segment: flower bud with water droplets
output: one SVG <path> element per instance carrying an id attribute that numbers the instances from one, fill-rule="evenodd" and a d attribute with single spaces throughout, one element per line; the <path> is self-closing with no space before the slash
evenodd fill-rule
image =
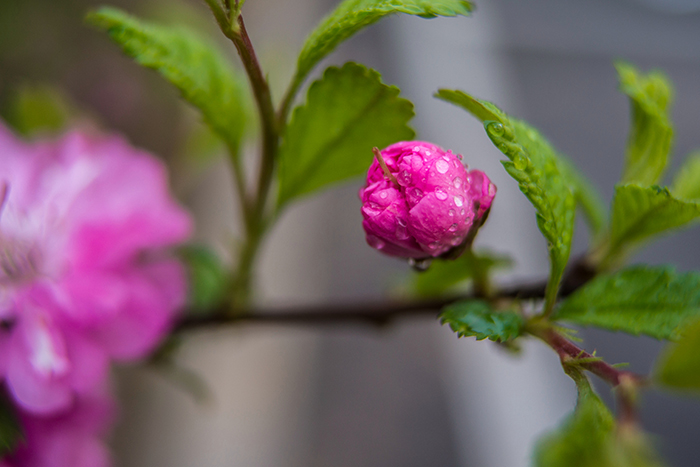
<path id="1" fill-rule="evenodd" d="M 368 171 L 366 186 L 358 192 L 362 202 L 363 225 L 368 244 L 388 255 L 418 259 L 441 256 L 470 242 L 485 219 L 496 192 L 496 187 L 483 172 L 476 170 L 468 171 L 461 161 L 461 157 L 430 143 L 418 141 L 396 143 L 379 152 L 375 151 L 375 158 Z"/>

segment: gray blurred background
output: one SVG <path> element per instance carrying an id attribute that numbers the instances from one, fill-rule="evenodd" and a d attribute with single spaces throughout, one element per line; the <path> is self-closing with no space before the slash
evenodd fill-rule
<path id="1" fill-rule="evenodd" d="M 414 318 L 380 330 L 356 326 L 309 329 L 251 325 L 194 334 L 186 340 L 177 361 L 200 374 L 213 393 L 206 403 L 199 403 L 155 371 L 137 366 L 117 370 L 114 381 L 124 407 L 112 441 L 118 466 L 377 466 L 514 467 L 528 465 L 533 441 L 574 407 L 574 387 L 561 372 L 556 355 L 537 342 L 527 342 L 520 357 L 507 355 L 489 343 L 460 339 L 433 320 Z M 480 125 L 463 111 L 430 97 L 438 87 L 459 88 L 490 100 L 536 126 L 589 177 L 609 201 L 622 164 L 628 124 L 628 102 L 618 91 L 612 60 L 623 57 L 644 69 L 663 68 L 675 84 L 677 99 L 671 113 L 677 129 L 671 173 L 689 151 L 700 146 L 700 2 L 691 0 L 495 0 L 478 2 L 474 18 L 424 20 L 405 16 L 391 17 L 347 42 L 319 68 L 353 59 L 372 66 L 416 104 L 418 136 L 464 154 L 468 165 L 487 171 L 499 188 L 495 208 L 476 245 L 514 256 L 517 267 L 500 279 L 504 283 L 546 275 L 546 248 L 536 229 L 534 212 L 499 165 L 499 155 L 486 138 Z M 198 218 L 198 238 L 222 250 L 238 227 L 225 159 L 216 153 L 197 163 L 188 158 L 189 136 L 198 129 L 197 116 L 177 99 L 177 93 L 156 75 L 133 64 L 102 36 L 81 24 L 85 10 L 98 4 L 89 0 L 0 0 L 0 113 L 7 116 L 22 85 L 48 85 L 64 95 L 80 113 L 166 159 L 172 169 L 173 189 Z M 259 275 L 261 305 L 278 306 L 380 299 L 408 274 L 406 264 L 380 255 L 365 246 L 357 197 L 359 179 L 289 208 L 264 247 Z M 296 53 L 313 25 L 337 4 L 337 0 L 247 0 L 244 12 L 249 31 L 278 97 L 292 72 Z M 700 401 L 650 391 L 643 399 L 642 420 L 672 465 L 697 467 Z M 182 0 L 114 0 L 110 3 L 142 16 L 167 22 L 183 22 L 215 37 L 215 29 L 202 2 Z M 612 361 L 630 361 L 633 371 L 648 371 L 662 344 L 650 339 L 584 331 L 585 346 Z M 699 231 L 689 230 L 658 242 L 642 252 L 635 260 L 675 264 L 683 270 L 700 267 Z M 575 242 L 577 254 L 586 247 L 585 229 L 579 228 Z M 233 48 L 220 42 L 235 60 Z"/>

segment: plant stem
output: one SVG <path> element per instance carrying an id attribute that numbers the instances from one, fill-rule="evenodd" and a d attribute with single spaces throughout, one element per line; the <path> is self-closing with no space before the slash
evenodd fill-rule
<path id="1" fill-rule="evenodd" d="M 240 161 L 233 161 L 233 169 L 243 210 L 243 216 L 245 227 L 245 239 L 240 249 L 238 265 L 233 277 L 231 303 L 233 310 L 245 309 L 249 305 L 255 260 L 267 226 L 267 217 L 266 210 L 268 198 L 272 183 L 279 142 L 279 133 L 269 85 L 263 73 L 241 15 L 239 2 L 234 3 L 235 8 L 230 8 L 230 3 L 226 3 L 228 12 L 224 12 L 217 0 L 205 0 L 212 11 L 224 35 L 232 41 L 240 57 L 251 84 L 261 121 L 262 133 L 262 154 L 256 191 L 253 199 L 249 200 L 245 188 L 245 182 Z M 236 14 L 234 18 L 226 16 Z"/>

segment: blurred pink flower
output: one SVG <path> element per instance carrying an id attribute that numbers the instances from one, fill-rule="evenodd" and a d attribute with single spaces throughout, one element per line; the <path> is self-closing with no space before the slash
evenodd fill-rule
<path id="1" fill-rule="evenodd" d="M 394 144 L 381 151 L 381 159 L 386 167 L 382 168 L 378 155 L 368 170 L 366 186 L 358 192 L 362 202 L 363 223 L 368 244 L 386 254 L 393 256 L 421 259 L 439 256 L 464 243 L 470 233 L 474 234 L 483 222 L 496 193 L 496 187 L 483 172 L 476 170 L 468 171 L 458 156 L 431 143 L 419 141 L 408 141 Z"/>
<path id="2" fill-rule="evenodd" d="M 94 137 L 74 131 L 58 141 L 30 144 L 22 142 L 0 124 L 0 317 L 9 325 L 0 335 L 0 368 L 10 394 L 22 409 L 33 414 L 52 414 L 70 407 L 76 397 L 87 394 L 105 381 L 109 360 L 127 361 L 146 356 L 167 333 L 177 310 L 184 302 L 186 291 L 185 275 L 182 266 L 168 255 L 165 249 L 187 239 L 191 229 L 191 218 L 169 196 L 165 167 L 152 156 L 133 148 L 118 137 Z"/>
<path id="3" fill-rule="evenodd" d="M 19 415 L 23 430 L 23 439 L 15 451 L 0 463 L 0 467 L 108 467 L 111 463 L 109 453 L 102 439 L 106 436 L 114 416 L 114 403 L 104 391 L 79 397 L 75 400 L 71 409 L 56 415 L 40 416 L 21 411 Z"/>

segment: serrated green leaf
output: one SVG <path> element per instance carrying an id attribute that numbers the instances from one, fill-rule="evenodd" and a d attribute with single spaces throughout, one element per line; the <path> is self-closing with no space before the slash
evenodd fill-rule
<path id="1" fill-rule="evenodd" d="M 660 339 L 676 340 L 681 336 L 684 326 L 700 318 L 700 274 L 691 272 L 681 274 L 668 267 L 645 267 L 641 266 L 626 269 L 616 273 L 598 276 L 568 297 L 560 306 L 554 318 L 583 325 L 600 327 L 608 330 L 621 331 L 635 335 L 643 334 Z"/>
<path id="2" fill-rule="evenodd" d="M 700 204 L 687 201 L 683 201 L 673 197 L 668 189 L 656 186 L 648 187 L 643 187 L 636 185 L 618 185 L 615 189 L 615 193 L 612 203 L 612 215 L 610 241 L 607 256 L 609 262 L 621 255 L 630 247 L 655 235 L 681 227 L 700 217 Z"/>
<path id="3" fill-rule="evenodd" d="M 570 164 L 552 148 L 550 144 L 533 128 L 526 123 L 508 116 L 492 103 L 477 99 L 461 91 L 453 91 L 441 89 L 435 96 L 462 107 L 484 123 L 487 134 L 497 148 L 511 160 L 502 163 L 509 174 L 518 181 L 520 188 L 536 209 L 538 227 L 547 240 L 550 256 L 551 269 L 546 297 L 548 310 L 553 306 L 564 270 L 569 258 L 573 233 L 576 199 L 581 200 L 586 212 L 593 219 L 591 223 L 597 230 L 601 228 L 601 207 L 596 195 L 592 192 L 589 184 L 580 176 L 576 175 Z"/>
<path id="4" fill-rule="evenodd" d="M 628 141 L 625 165 L 621 181 L 625 183 L 637 183 L 646 186 L 657 183 L 664 171 L 668 161 L 673 135 L 673 131 L 668 113 L 669 105 L 672 99 L 672 88 L 666 76 L 658 71 L 643 75 L 631 65 L 623 62 L 619 62 L 615 65 L 618 72 L 621 91 L 629 96 L 631 108 L 631 128 Z"/>
<path id="5" fill-rule="evenodd" d="M 674 197 L 679 199 L 696 201 L 700 200 L 700 150 L 696 150 L 688 156 L 677 173 L 670 190 Z"/>
<path id="6" fill-rule="evenodd" d="M 487 339 L 499 342 L 506 342 L 517 338 L 521 333 L 524 323 L 523 316 L 513 311 L 495 311 L 488 302 L 477 300 L 466 300 L 456 302 L 444 308 L 440 316 L 441 324 L 449 324 L 452 330 L 457 333 L 459 337 L 475 336 L 477 340 Z"/>
<path id="7" fill-rule="evenodd" d="M 329 67 L 321 78 L 310 86 L 305 104 L 295 109 L 290 123 L 286 129 L 279 155 L 279 206 L 284 205 L 292 199 L 365 172 L 373 159 L 372 148 L 376 146 L 382 148 L 397 141 L 413 139 L 415 133 L 407 124 L 414 114 L 412 102 L 399 97 L 399 88 L 382 84 L 380 73 L 350 61 L 341 68 Z"/>
<path id="8" fill-rule="evenodd" d="M 249 118 L 250 106 L 245 84 L 245 78 L 232 67 L 216 48 L 187 29 L 176 27 L 165 27 L 138 19 L 118 9 L 110 7 L 104 7 L 88 14 L 87 21 L 93 25 L 107 32 L 114 42 L 120 45 L 123 51 L 141 65 L 155 70 L 179 89 L 183 97 L 202 112 L 204 119 L 235 153 L 238 149 Z"/>
<path id="9" fill-rule="evenodd" d="M 293 81 L 292 92 L 299 87 L 307 75 L 320 60 L 330 53 L 341 43 L 349 38 L 362 29 L 391 14 L 402 13 L 429 18 L 440 16 L 451 17 L 459 15 L 468 16 L 473 8 L 472 4 L 465 0 L 343 0 L 335 10 L 322 20 L 306 40 L 298 58 L 297 68 Z"/>
<path id="10" fill-rule="evenodd" d="M 665 349 L 656 365 L 654 376 L 656 380 L 667 387 L 685 390 L 700 391 L 700 323 L 696 323 L 685 329 L 681 338 L 678 343 L 671 344 Z"/>
<path id="11" fill-rule="evenodd" d="M 579 391 L 577 406 L 575 412 L 565 420 L 563 424 L 555 431 L 546 435 L 537 442 L 533 459 L 533 466 L 541 467 L 612 467 L 608 459 L 610 452 L 610 438 L 615 426 L 613 415 L 591 388 L 584 374 L 572 370 L 569 374 L 575 377 Z"/>
<path id="12" fill-rule="evenodd" d="M 0 401 L 0 458 L 3 458 L 14 450 L 18 442 L 22 439 L 23 435 L 16 415 L 9 402 L 4 399 Z"/>
<path id="13" fill-rule="evenodd" d="M 189 301 L 191 310 L 200 313 L 211 311 L 224 299 L 227 290 L 229 275 L 218 257 L 207 247 L 196 245 L 191 245 L 180 248 L 179 252 L 187 267 L 189 278 Z"/>
<path id="14" fill-rule="evenodd" d="M 454 260 L 435 260 L 427 271 L 413 273 L 412 288 L 419 297 L 432 297 L 441 295 L 471 278 L 476 282 L 487 282 L 490 272 L 494 269 L 509 268 L 513 263 L 509 257 L 497 255 L 486 252 L 473 252 L 469 250 Z"/>

